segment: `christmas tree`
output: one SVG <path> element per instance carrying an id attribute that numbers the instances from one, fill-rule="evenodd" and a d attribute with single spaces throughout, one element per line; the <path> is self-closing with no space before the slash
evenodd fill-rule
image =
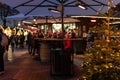
<path id="1" fill-rule="evenodd" d="M 83 72 L 82 79 L 79 80 L 120 80 L 120 30 L 118 28 L 111 25 L 110 26 L 111 21 L 114 21 L 110 19 L 112 12 L 110 15 L 111 10 L 109 10 L 107 15 L 107 19 L 105 19 L 103 20 L 103 24 L 99 25 L 99 28 L 93 27 L 94 28 L 90 28 L 90 31 L 96 34 L 97 34 L 95 38 L 94 44 L 93 44 L 92 48 L 86 51 L 85 54 L 85 55 L 88 60 L 80 66 L 84 67 L 83 68 Z M 109 7 L 111 7 L 111 3 L 109 3 Z"/>

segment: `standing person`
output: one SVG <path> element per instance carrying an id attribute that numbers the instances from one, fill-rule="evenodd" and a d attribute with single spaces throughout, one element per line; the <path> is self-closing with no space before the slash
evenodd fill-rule
<path id="1" fill-rule="evenodd" d="M 33 48 L 32 57 L 33 58 L 37 57 L 35 55 L 36 53 L 39 58 L 40 54 L 40 42 L 39 41 L 41 40 L 37 39 L 40 38 L 40 36 L 38 37 L 38 33 L 34 33 L 33 37 L 32 38 L 32 42 L 33 46 L 32 44 Z M 41 37 L 41 38 L 42 38 L 43 37 Z M 40 58 L 39 59 L 40 61 Z"/>
<path id="2" fill-rule="evenodd" d="M 47 38 L 52 38 L 52 32 L 47 32 Z"/>
<path id="3" fill-rule="evenodd" d="M 0 44 L 0 71 L 0 75 L 4 73 L 4 57 L 5 47 Z M 0 29 L 0 42 L 1 44 L 2 38 L 2 34 L 4 34 L 2 29 Z"/>
<path id="4" fill-rule="evenodd" d="M 65 36 L 64 45 L 64 49 L 67 54 L 71 54 L 73 52 L 72 47 L 72 40 L 71 42 L 69 33 L 66 33 Z"/>
<path id="5" fill-rule="evenodd" d="M 70 31 L 71 37 L 73 39 L 77 38 L 76 37 L 76 35 L 75 30 L 71 29 L 71 33 Z M 72 41 L 73 46 L 73 50 L 75 54 L 77 50 L 76 49 L 76 44 L 75 46 L 76 42 L 75 40 Z"/>
<path id="6" fill-rule="evenodd" d="M 87 48 L 88 50 L 91 49 L 94 41 L 94 36 L 92 32 L 88 32 L 87 37 Z"/>
<path id="7" fill-rule="evenodd" d="M 64 51 L 64 56 L 61 57 L 64 59 L 64 64 L 65 62 L 64 66 L 67 68 L 64 69 L 65 73 L 69 74 L 70 73 L 71 75 L 71 71 L 73 62 L 71 59 L 73 58 L 71 58 L 73 53 L 72 44 L 70 37 L 70 35 L 71 34 L 67 33 L 65 34 L 64 47 L 63 53 Z"/>
<path id="8" fill-rule="evenodd" d="M 8 59 L 11 63 L 12 62 L 14 58 L 14 54 L 15 44 L 15 34 L 14 36 L 15 30 L 12 30 L 11 35 L 9 39 L 9 43 L 8 54 Z"/>
<path id="9" fill-rule="evenodd" d="M 32 36 L 31 32 L 28 32 L 27 39 L 28 51 L 29 54 L 33 53 L 32 52 L 32 48 L 31 50 L 32 46 L 31 43 L 32 45 L 31 40 L 32 42 Z"/>
<path id="10" fill-rule="evenodd" d="M 45 37 L 43 32 L 40 30 L 38 32 L 38 38 L 44 38 Z"/>
<path id="11" fill-rule="evenodd" d="M 17 49 L 18 47 L 18 42 L 19 38 L 17 34 L 15 36 L 15 43 Z"/>
<path id="12" fill-rule="evenodd" d="M 72 28 L 71 30 L 71 38 L 76 38 L 76 34 L 74 30 Z"/>
<path id="13" fill-rule="evenodd" d="M 12 34 L 10 37 L 10 44 L 12 49 L 12 53 L 14 53 L 15 43 L 15 37 L 14 33 L 15 33 L 13 29 Z"/>
<path id="14" fill-rule="evenodd" d="M 58 34 L 58 39 L 62 39 L 65 38 L 66 31 L 64 30 L 65 31 L 60 30 L 60 32 Z"/>
<path id="15" fill-rule="evenodd" d="M 20 35 L 20 47 L 23 48 L 24 48 L 24 45 L 25 37 L 23 33 Z"/>

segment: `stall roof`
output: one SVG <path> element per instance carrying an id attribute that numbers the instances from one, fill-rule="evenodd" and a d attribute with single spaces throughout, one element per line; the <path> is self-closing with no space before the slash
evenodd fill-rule
<path id="1" fill-rule="evenodd" d="M 101 14 L 106 13 L 108 10 L 108 1 L 111 1 L 109 0 L 0 0 L 2 2 L 12 7 L 13 8 L 18 10 L 19 12 L 24 14 L 25 15 L 37 15 L 52 16 L 60 16 L 60 14 L 51 12 L 47 9 L 49 8 L 54 8 L 56 7 L 63 2 L 64 8 L 64 16 L 71 15 L 98 15 L 98 13 Z M 81 9 L 76 6 L 76 4 L 81 2 L 81 1 L 85 3 L 86 6 L 87 4 L 87 9 L 85 10 Z M 119 2 L 120 4 L 120 0 L 112 0 L 112 6 L 114 6 L 118 4 Z"/>

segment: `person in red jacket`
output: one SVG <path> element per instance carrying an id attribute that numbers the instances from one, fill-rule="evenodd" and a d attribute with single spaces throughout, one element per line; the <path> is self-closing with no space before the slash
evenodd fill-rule
<path id="1" fill-rule="evenodd" d="M 71 52 L 72 50 L 72 42 L 70 38 L 70 34 L 68 33 L 66 33 L 65 36 L 64 44 L 64 48 L 65 52 L 69 54 L 73 52 Z"/>
<path id="2" fill-rule="evenodd" d="M 64 49 L 63 54 L 65 56 L 62 56 L 63 59 L 65 64 L 63 65 L 66 67 L 65 71 L 64 69 L 65 73 L 69 74 L 67 73 L 71 74 L 72 70 L 73 59 L 72 61 L 73 57 L 72 59 L 73 50 L 72 45 L 72 41 L 70 37 L 70 35 L 71 34 L 67 33 L 65 35 L 64 45 Z"/>

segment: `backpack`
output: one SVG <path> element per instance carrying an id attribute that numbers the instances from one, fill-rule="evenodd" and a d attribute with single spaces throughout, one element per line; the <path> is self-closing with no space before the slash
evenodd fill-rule
<path id="1" fill-rule="evenodd" d="M 1 34 L 2 36 L 1 44 L 4 48 L 5 47 L 7 46 L 9 42 L 7 36 L 5 34 Z"/>

